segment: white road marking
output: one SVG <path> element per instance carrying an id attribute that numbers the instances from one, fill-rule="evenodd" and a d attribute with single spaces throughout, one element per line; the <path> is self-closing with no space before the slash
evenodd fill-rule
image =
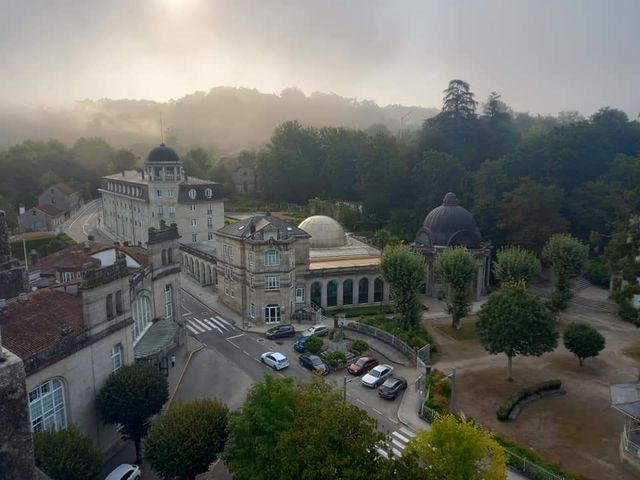
<path id="1" fill-rule="evenodd" d="M 245 334 L 246 333 L 241 333 L 241 334 L 225 338 L 228 342 L 229 340 L 244 336 Z M 231 341 L 230 343 L 232 343 Z"/>
<path id="2" fill-rule="evenodd" d="M 405 427 L 401 427 L 399 431 L 410 437 L 414 437 L 416 433 L 410 430 Z"/>
<path id="3" fill-rule="evenodd" d="M 188 314 L 192 314 L 192 312 L 187 308 L 183 306 L 182 305 L 182 309 L 188 313 Z"/>
<path id="4" fill-rule="evenodd" d="M 193 314 L 190 313 L 185 313 L 181 315 L 184 317 L 189 316 Z"/>
<path id="5" fill-rule="evenodd" d="M 188 324 L 186 324 L 185 327 L 194 334 L 197 335 L 199 332 L 194 329 L 193 327 Z"/>
<path id="6" fill-rule="evenodd" d="M 210 329 L 212 328 L 202 322 L 198 319 L 194 317 L 194 318 L 191 319 L 190 322 L 192 325 L 194 324 L 198 326 L 206 331 L 212 330 Z"/>
<path id="7" fill-rule="evenodd" d="M 202 322 L 214 329 L 219 330 L 217 331 L 221 334 L 223 334 L 223 331 L 215 324 L 214 324 L 206 319 L 201 319 L 201 323 Z"/>
<path id="8" fill-rule="evenodd" d="M 388 453 L 383 449 L 379 447 L 376 448 L 376 449 L 379 454 L 386 459 L 390 458 L 389 457 Z"/>
<path id="9" fill-rule="evenodd" d="M 398 449 L 393 448 L 392 451 L 394 455 L 394 456 L 398 457 L 398 458 L 402 456 L 402 451 L 396 450 Z"/>
<path id="10" fill-rule="evenodd" d="M 210 317 L 209 320 L 210 321 L 214 324 L 217 325 L 217 329 L 219 327 L 225 330 L 226 331 L 228 331 L 228 328 L 223 323 L 218 321 L 212 317 Z"/>
<path id="11" fill-rule="evenodd" d="M 220 316 L 219 315 L 215 315 L 216 319 L 220 320 L 223 323 L 230 327 L 233 326 L 230 323 L 225 320 Z"/>
<path id="12" fill-rule="evenodd" d="M 190 322 L 189 321 L 187 325 L 191 327 L 191 329 L 195 330 L 199 333 L 204 333 L 205 331 L 200 327 Z"/>
<path id="13" fill-rule="evenodd" d="M 358 398 L 356 398 L 356 401 L 361 404 L 364 405 L 366 405 L 366 403 L 360 399 Z"/>
<path id="14" fill-rule="evenodd" d="M 376 413 L 381 416 L 384 416 L 384 414 L 375 408 L 372 408 L 372 410 Z"/>
<path id="15" fill-rule="evenodd" d="M 244 354 L 250 357 L 251 357 L 251 354 L 245 350 L 242 350 Z"/>
<path id="16" fill-rule="evenodd" d="M 387 417 L 387 420 L 397 425 L 398 425 L 399 422 L 389 417 Z"/>

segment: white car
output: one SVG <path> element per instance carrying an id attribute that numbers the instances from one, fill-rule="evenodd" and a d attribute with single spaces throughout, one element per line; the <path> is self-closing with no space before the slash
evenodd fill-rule
<path id="1" fill-rule="evenodd" d="M 281 370 L 291 366 L 286 356 L 278 352 L 266 352 L 261 355 L 261 361 L 275 370 Z"/>
<path id="2" fill-rule="evenodd" d="M 108 475 L 105 480 L 140 480 L 141 476 L 141 470 L 137 465 L 133 464 L 121 464 Z"/>
<path id="3" fill-rule="evenodd" d="M 370 370 L 367 374 L 362 377 L 361 382 L 363 385 L 372 388 L 378 387 L 380 385 L 388 378 L 393 374 L 394 368 L 391 366 L 386 364 L 382 364 L 377 366 Z"/>
<path id="4" fill-rule="evenodd" d="M 320 336 L 324 336 L 328 334 L 329 330 L 329 328 L 325 325 L 316 325 L 310 327 L 303 332 L 301 336 L 311 336 L 315 335 Z"/>

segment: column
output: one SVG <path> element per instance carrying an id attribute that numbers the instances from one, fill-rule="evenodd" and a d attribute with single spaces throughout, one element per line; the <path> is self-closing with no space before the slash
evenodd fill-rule
<path id="1" fill-rule="evenodd" d="M 339 278 L 335 280 L 338 282 L 337 287 L 337 306 L 339 307 L 343 306 L 343 284 L 344 280 Z"/>
<path id="2" fill-rule="evenodd" d="M 321 307 L 324 309 L 328 308 L 327 307 L 327 282 L 325 281 L 320 281 L 321 291 Z"/>
<path id="3" fill-rule="evenodd" d="M 353 306 L 357 306 L 359 302 L 358 303 L 359 295 L 359 279 L 356 277 L 352 277 L 353 292 L 352 301 L 353 299 L 352 304 Z"/>
<path id="4" fill-rule="evenodd" d="M 389 284 L 383 279 L 383 299 L 384 303 L 388 303 L 389 302 L 390 290 Z"/>
<path id="5" fill-rule="evenodd" d="M 374 303 L 374 298 L 375 278 L 377 277 L 373 276 L 375 277 L 368 277 L 368 304 L 373 305 Z"/>

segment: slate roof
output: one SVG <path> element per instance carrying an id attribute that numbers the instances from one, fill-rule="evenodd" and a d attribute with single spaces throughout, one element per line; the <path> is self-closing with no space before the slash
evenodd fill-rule
<path id="1" fill-rule="evenodd" d="M 37 209 L 52 217 L 55 217 L 63 215 L 64 213 L 63 211 L 51 205 L 46 204 L 42 204 L 34 207 L 33 208 Z"/>
<path id="2" fill-rule="evenodd" d="M 640 382 L 630 383 L 611 385 L 610 388 L 611 399 L 613 407 L 624 414 L 634 418 L 640 420 Z"/>
<path id="3" fill-rule="evenodd" d="M 224 227 L 215 232 L 219 235 L 227 236 L 239 239 L 248 239 L 252 237 L 254 233 L 259 232 L 269 225 L 273 226 L 286 236 L 291 236 L 301 238 L 310 238 L 309 234 L 303 230 L 277 217 L 266 215 L 255 215 Z M 253 233 L 251 228 L 252 224 L 255 228 Z"/>
<path id="4" fill-rule="evenodd" d="M 420 244 L 431 246 L 445 246 L 464 245 L 469 248 L 479 248 L 481 243 L 482 238 L 473 215 L 467 210 L 459 205 L 458 199 L 454 193 L 450 192 L 445 195 L 442 205 L 432 210 L 425 218 L 422 226 L 418 231 L 416 237 L 416 242 Z"/>
<path id="5" fill-rule="evenodd" d="M 0 312 L 0 327 L 2 331 L 2 344 L 12 352 L 25 360 L 37 355 L 46 350 L 67 335 L 81 333 L 84 329 L 82 301 L 81 296 L 54 289 L 43 289 L 29 294 L 26 303 L 21 303 L 17 300 L 10 302 L 4 310 Z"/>
<path id="6" fill-rule="evenodd" d="M 79 189 L 75 189 L 63 183 L 57 183 L 50 187 L 51 188 L 56 188 L 68 196 L 80 191 Z"/>

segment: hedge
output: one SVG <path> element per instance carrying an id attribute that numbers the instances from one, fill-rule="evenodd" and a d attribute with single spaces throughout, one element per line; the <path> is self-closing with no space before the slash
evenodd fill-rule
<path id="1" fill-rule="evenodd" d="M 361 355 L 361 354 L 369 349 L 369 347 L 368 343 L 364 340 L 360 339 L 357 339 L 352 342 L 351 347 L 351 351 L 357 355 Z"/>
<path id="2" fill-rule="evenodd" d="M 496 413 L 499 420 L 506 421 L 515 406 L 526 398 L 540 393 L 546 391 L 560 389 L 562 382 L 556 379 L 545 381 L 533 386 L 525 387 L 507 399 L 498 409 Z"/>
<path id="3" fill-rule="evenodd" d="M 335 351 L 322 355 L 322 357 L 329 365 L 333 369 L 339 368 L 347 363 L 347 359 L 345 354 L 339 351 Z"/>

